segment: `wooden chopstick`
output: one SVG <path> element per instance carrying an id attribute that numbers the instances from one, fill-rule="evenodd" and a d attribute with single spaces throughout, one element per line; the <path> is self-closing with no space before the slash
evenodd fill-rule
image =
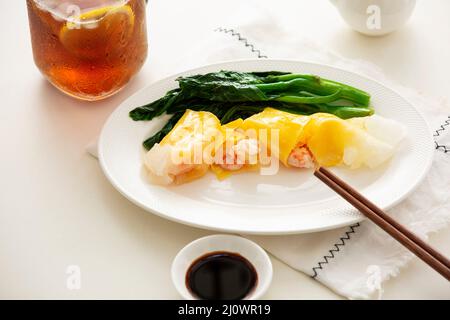
<path id="1" fill-rule="evenodd" d="M 339 178 L 326 168 L 320 168 L 319 171 L 324 174 L 329 178 L 337 183 L 354 197 L 363 203 L 378 215 L 401 232 L 428 252 L 435 257 L 450 269 L 450 260 L 442 254 L 433 248 L 423 240 L 409 230 L 404 226 L 387 214 L 368 199 L 354 189 L 344 181 Z"/>
<path id="2" fill-rule="evenodd" d="M 372 221 L 407 248 L 426 263 L 437 271 L 450 282 L 450 260 L 434 249 L 417 236 L 387 214 L 357 191 L 328 170 L 322 167 L 316 169 L 314 174 L 317 177 Z"/>

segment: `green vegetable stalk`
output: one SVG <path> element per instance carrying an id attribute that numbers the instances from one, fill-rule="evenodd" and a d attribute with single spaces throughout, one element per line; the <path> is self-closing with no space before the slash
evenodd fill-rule
<path id="1" fill-rule="evenodd" d="M 171 130 L 186 109 L 209 111 L 213 113 L 224 123 L 240 118 L 246 118 L 261 111 L 267 106 L 297 114 L 310 114 L 318 112 L 330 113 L 345 119 L 355 117 L 367 116 L 373 114 L 373 110 L 370 106 L 370 95 L 364 91 L 345 84 L 311 75 L 295 74 L 275 71 L 263 72 L 245 72 L 222 71 L 207 74 L 182 77 L 178 78 L 179 88 L 169 91 L 162 98 L 143 106 L 136 108 L 130 112 L 130 117 L 136 121 L 150 120 L 165 113 L 174 115 L 162 130 L 144 142 L 144 148 L 149 149 L 156 143 L 160 142 L 165 135 Z"/>

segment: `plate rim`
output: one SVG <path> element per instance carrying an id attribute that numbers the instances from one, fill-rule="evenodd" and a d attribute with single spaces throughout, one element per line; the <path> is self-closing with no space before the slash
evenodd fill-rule
<path id="1" fill-rule="evenodd" d="M 325 67 L 356 76 L 373 82 L 387 90 L 394 93 L 412 107 L 419 117 L 424 125 L 424 128 L 430 141 L 428 148 L 429 149 L 427 162 L 416 182 L 411 188 L 400 197 L 387 206 L 383 206 L 384 210 L 388 210 L 406 199 L 422 182 L 430 170 L 434 157 L 434 150 L 433 145 L 434 139 L 429 125 L 421 111 L 416 108 L 409 100 L 395 90 L 381 82 L 368 76 L 352 71 L 326 64 L 303 60 L 287 59 L 269 59 L 271 58 L 259 59 L 240 59 L 226 60 L 209 64 L 203 64 L 193 68 L 186 69 L 176 73 L 170 74 L 158 80 L 152 81 L 147 85 L 133 93 L 120 103 L 109 116 L 102 127 L 98 142 L 98 159 L 103 173 L 114 188 L 129 201 L 148 212 L 168 220 L 193 227 L 222 232 L 258 235 L 281 235 L 311 233 L 335 229 L 355 224 L 367 219 L 361 213 L 344 221 L 330 225 L 325 225 L 321 227 L 310 227 L 305 229 L 289 230 L 285 231 L 281 230 L 272 230 L 266 231 L 221 227 L 205 224 L 201 224 L 180 219 L 175 217 L 151 208 L 135 197 L 127 193 L 110 173 L 107 168 L 104 157 L 102 145 L 105 138 L 105 129 L 109 124 L 117 111 L 132 98 L 141 94 L 146 91 L 151 87 L 188 73 L 209 67 L 218 67 L 222 65 L 234 63 L 253 63 L 263 61 L 271 61 L 275 63 L 306 64 L 321 67 Z"/>

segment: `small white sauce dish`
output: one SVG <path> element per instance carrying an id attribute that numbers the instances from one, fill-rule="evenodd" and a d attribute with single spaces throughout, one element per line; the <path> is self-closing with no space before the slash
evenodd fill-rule
<path id="1" fill-rule="evenodd" d="M 177 255 L 174 259 L 171 270 L 172 280 L 178 292 L 184 299 L 191 300 L 196 300 L 197 298 L 191 294 L 190 290 L 186 287 L 186 275 L 190 267 L 198 258 L 213 252 L 224 251 L 232 253 L 236 253 L 247 259 L 253 265 L 256 270 L 258 279 L 256 286 L 245 298 L 245 300 L 252 300 L 260 298 L 267 290 L 271 284 L 273 271 L 271 260 L 266 252 L 258 245 L 252 241 L 242 237 L 233 235 L 213 235 L 200 238 L 186 245 Z"/>

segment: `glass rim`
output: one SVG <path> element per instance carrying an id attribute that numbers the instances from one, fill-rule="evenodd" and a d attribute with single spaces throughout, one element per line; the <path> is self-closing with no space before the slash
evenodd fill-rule
<path id="1" fill-rule="evenodd" d="M 77 0 L 59 0 L 60 3 L 67 3 L 70 5 L 74 5 L 71 15 L 65 15 L 59 11 L 55 8 L 52 8 L 45 4 L 46 0 L 31 0 L 37 7 L 39 9 L 46 12 L 50 13 L 54 18 L 59 20 L 65 22 L 75 23 L 81 25 L 88 25 L 97 22 L 102 19 L 87 21 L 81 21 L 75 16 L 82 14 L 82 9 L 76 4 Z M 116 2 L 122 6 L 126 5 L 132 0 L 111 0 Z M 76 11 L 76 7 L 78 7 L 79 12 L 74 13 L 73 10 Z M 148 4 L 148 0 L 145 0 L 145 4 Z M 103 3 L 105 7 L 109 5 Z M 97 7 L 88 8 L 89 9 L 94 9 Z M 115 4 L 109 4 L 113 6 Z"/>

